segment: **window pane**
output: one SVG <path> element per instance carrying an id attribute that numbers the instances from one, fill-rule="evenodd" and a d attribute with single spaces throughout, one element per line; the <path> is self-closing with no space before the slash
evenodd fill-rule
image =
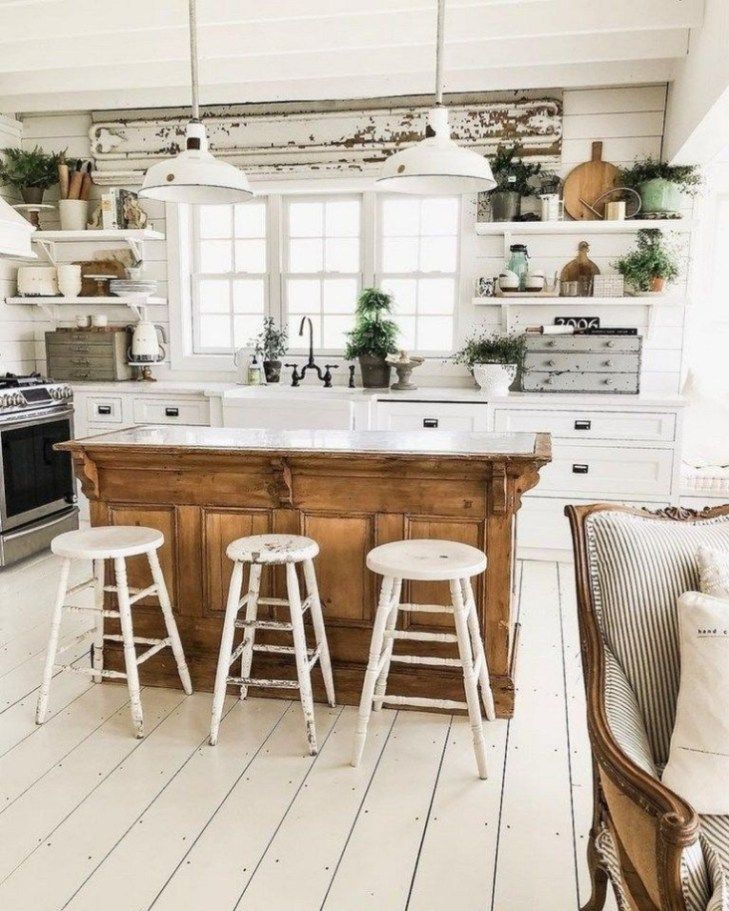
<path id="1" fill-rule="evenodd" d="M 354 314 L 358 292 L 358 283 L 356 279 L 348 278 L 346 279 L 326 279 L 323 284 L 323 309 L 325 313 Z"/>
<path id="2" fill-rule="evenodd" d="M 325 316 L 323 320 L 323 333 L 322 344 L 325 349 L 341 349 L 345 347 L 347 342 L 345 333 L 353 328 L 354 320 L 352 315 L 345 316 Z"/>
<path id="3" fill-rule="evenodd" d="M 230 285 L 228 280 L 214 280 L 202 279 L 199 284 L 199 308 L 201 313 L 228 313 L 230 308 Z"/>
<path id="4" fill-rule="evenodd" d="M 322 237 L 324 232 L 324 204 L 320 202 L 306 201 L 295 201 L 289 203 L 289 233 L 291 237 Z"/>
<path id="5" fill-rule="evenodd" d="M 251 347 L 250 343 L 262 328 L 262 317 L 249 315 L 236 315 L 234 318 L 234 347 Z"/>
<path id="6" fill-rule="evenodd" d="M 418 283 L 418 314 L 452 314 L 455 309 L 455 280 L 450 278 L 443 278 L 433 279 L 421 279 Z"/>
<path id="7" fill-rule="evenodd" d="M 240 279 L 233 282 L 233 302 L 235 313 L 264 314 L 265 297 L 264 279 Z"/>
<path id="8" fill-rule="evenodd" d="M 200 246 L 200 271 L 203 273 L 224 273 L 232 271 L 232 251 L 230 241 L 201 241 Z"/>
<path id="9" fill-rule="evenodd" d="M 435 317 L 427 316 L 418 318 L 417 337 L 417 349 L 423 351 L 438 351 L 447 350 L 452 347 L 453 321 L 451 317 Z"/>
<path id="10" fill-rule="evenodd" d="M 263 273 L 266 272 L 266 244 L 265 240 L 236 240 L 235 245 L 235 267 L 237 272 Z"/>
<path id="11" fill-rule="evenodd" d="M 287 284 L 287 297 L 288 311 L 297 314 L 307 314 L 312 315 L 320 312 L 321 300 L 321 282 L 317 279 L 288 279 Z"/>
<path id="12" fill-rule="evenodd" d="M 325 271 L 346 272 L 350 273 L 359 271 L 359 238 L 337 238 L 325 240 Z"/>
<path id="13" fill-rule="evenodd" d="M 421 226 L 420 230 L 422 235 L 457 235 L 459 226 L 459 202 L 457 198 L 449 198 L 426 198 L 422 200 L 421 221 Z"/>
<path id="14" fill-rule="evenodd" d="M 228 349 L 232 347 L 232 341 L 230 335 L 230 320 L 228 316 L 203 315 L 200 320 L 200 347 L 204 349 L 217 349 L 215 348 Z"/>
<path id="15" fill-rule="evenodd" d="M 416 317 L 399 317 L 397 321 L 400 332 L 396 340 L 396 343 L 399 349 L 404 349 L 413 352 L 416 348 L 415 329 Z"/>
<path id="16" fill-rule="evenodd" d="M 291 239 L 289 245 L 289 271 L 303 273 L 312 272 L 319 272 L 323 270 L 323 242 L 319 239 L 312 240 L 304 239 Z"/>
<path id="17" fill-rule="evenodd" d="M 405 272 L 416 271 L 418 267 L 418 238 L 384 238 L 383 243 L 382 268 L 384 272 Z"/>
<path id="18" fill-rule="evenodd" d="M 399 315 L 406 314 L 415 314 L 416 310 L 417 288 L 417 281 L 414 279 L 387 279 L 382 282 L 382 289 L 392 295 L 394 306 L 392 311 Z"/>
<path id="19" fill-rule="evenodd" d="M 199 231 L 201 238 L 222 238 L 229 237 L 231 233 L 231 216 L 232 212 L 230 206 L 213 206 L 203 205 L 198 207 Z"/>
<path id="20" fill-rule="evenodd" d="M 252 203 L 235 204 L 234 208 L 235 236 L 241 238 L 261 238 L 266 236 L 266 204 L 262 202 Z"/>
<path id="21" fill-rule="evenodd" d="M 457 268 L 457 241 L 455 237 L 422 237 L 420 244 L 420 270 L 426 272 L 455 272 Z"/>
<path id="22" fill-rule="evenodd" d="M 383 236 L 418 236 L 419 230 L 420 200 L 404 199 L 384 199 L 382 205 L 382 230 Z"/>
<path id="23" fill-rule="evenodd" d="M 326 203 L 326 236 L 331 237 L 358 237 L 360 233 L 360 204 L 358 200 L 338 200 Z"/>

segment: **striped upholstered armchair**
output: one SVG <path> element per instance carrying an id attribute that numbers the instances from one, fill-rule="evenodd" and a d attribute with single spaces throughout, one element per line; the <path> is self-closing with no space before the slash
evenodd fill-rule
<path id="1" fill-rule="evenodd" d="M 604 905 L 608 880 L 613 884 L 621 911 L 729 911 L 729 816 L 698 816 L 691 806 L 661 783 L 661 771 L 667 760 L 676 704 L 680 673 L 676 602 L 685 591 L 699 589 L 697 550 L 702 543 L 714 548 L 729 549 L 729 505 L 698 513 L 673 508 L 656 513 L 610 505 L 568 507 L 575 553 L 579 617 L 594 775 L 594 813 L 587 854 L 594 891 L 584 911 L 599 911 Z"/>

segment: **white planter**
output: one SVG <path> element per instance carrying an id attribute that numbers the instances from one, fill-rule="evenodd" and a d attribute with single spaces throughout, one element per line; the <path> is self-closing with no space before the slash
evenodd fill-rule
<path id="1" fill-rule="evenodd" d="M 89 204 L 87 200 L 63 199 L 58 202 L 60 221 L 62 230 L 78 231 L 85 230 L 87 226 Z"/>
<path id="2" fill-rule="evenodd" d="M 474 378 L 479 386 L 483 395 L 489 397 L 499 397 L 508 395 L 510 386 L 517 374 L 517 364 L 510 364 L 488 363 L 486 364 L 474 364 L 473 369 Z"/>

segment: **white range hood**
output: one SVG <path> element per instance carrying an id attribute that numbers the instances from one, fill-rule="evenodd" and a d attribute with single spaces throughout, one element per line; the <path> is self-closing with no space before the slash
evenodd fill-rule
<path id="1" fill-rule="evenodd" d="M 32 251 L 31 240 L 35 228 L 4 199 L 0 197 L 0 255 L 11 257 L 15 257 L 36 259 L 37 255 Z"/>

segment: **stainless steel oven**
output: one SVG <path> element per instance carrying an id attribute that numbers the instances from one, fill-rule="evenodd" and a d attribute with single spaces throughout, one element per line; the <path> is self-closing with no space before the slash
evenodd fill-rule
<path id="1" fill-rule="evenodd" d="M 43 549 L 57 532 L 77 527 L 76 487 L 70 453 L 54 451 L 55 444 L 73 438 L 73 409 L 70 402 L 70 391 L 60 394 L 65 387 L 35 384 L 16 392 L 0 396 L 0 567 Z"/>

